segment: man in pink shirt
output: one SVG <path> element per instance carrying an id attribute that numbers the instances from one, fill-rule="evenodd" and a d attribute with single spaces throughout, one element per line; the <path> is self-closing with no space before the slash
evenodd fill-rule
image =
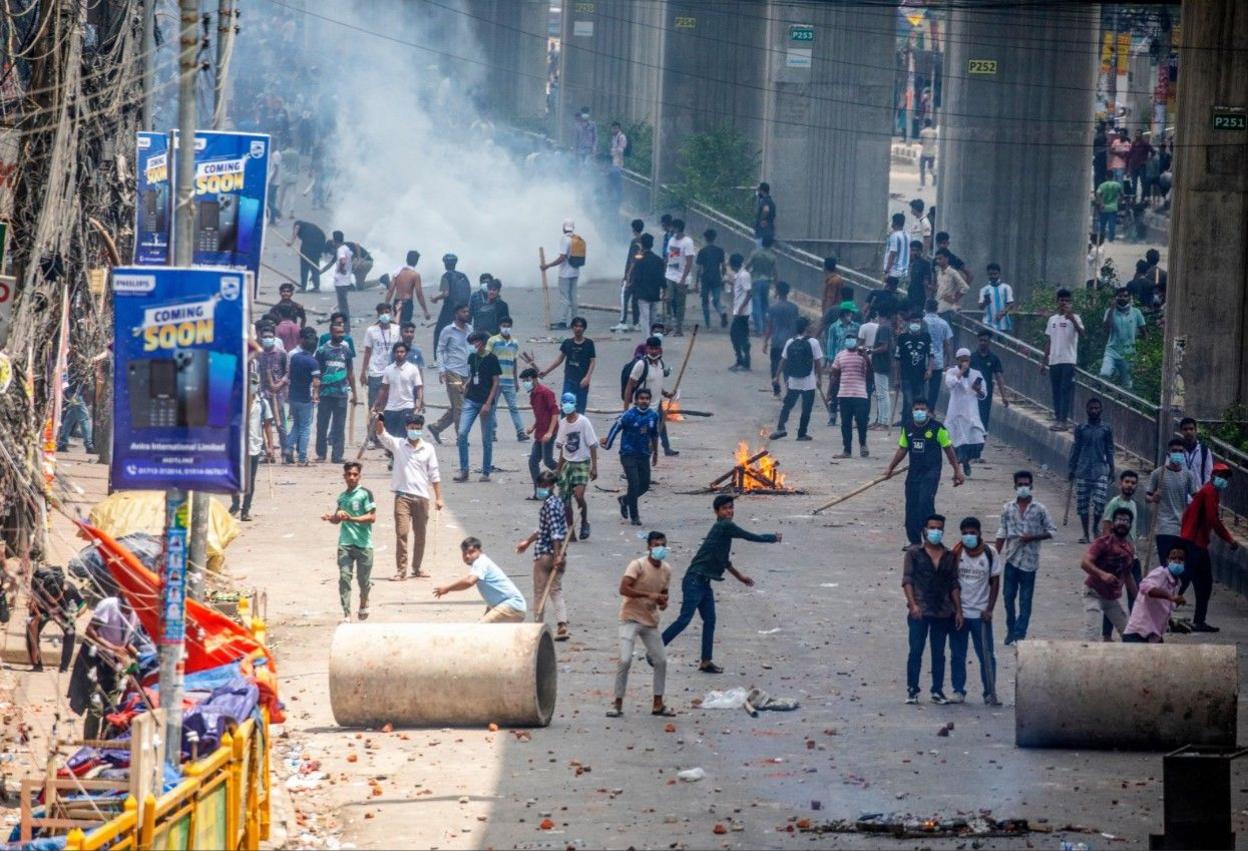
<path id="1" fill-rule="evenodd" d="M 1182 544 L 1176 544 L 1171 547 L 1166 564 L 1156 567 L 1141 581 L 1138 594 L 1122 639 L 1124 643 L 1162 643 L 1174 608 L 1185 604 L 1185 598 L 1178 593 L 1180 580 L 1185 568 L 1186 551 Z"/>
<path id="2" fill-rule="evenodd" d="M 850 337 L 844 340 L 842 352 L 837 353 L 831 364 L 830 373 L 838 382 L 838 404 L 842 416 L 841 429 L 843 452 L 833 457 L 845 459 L 852 457 L 852 443 L 854 427 L 856 423 L 861 457 L 869 457 L 866 440 L 870 393 L 868 384 L 873 378 L 873 370 L 862 338 Z"/>

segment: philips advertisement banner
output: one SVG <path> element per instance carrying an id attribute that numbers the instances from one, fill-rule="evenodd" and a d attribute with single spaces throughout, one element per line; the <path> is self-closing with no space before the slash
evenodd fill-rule
<path id="1" fill-rule="evenodd" d="M 117 489 L 156 489 L 181 488 L 228 494 L 242 489 L 247 322 L 250 274 L 221 268 L 134 267 L 113 269 L 115 374 L 112 486 Z"/>
<path id="2" fill-rule="evenodd" d="M 258 277 L 263 246 L 270 146 L 270 138 L 267 134 L 197 131 L 195 142 L 195 176 L 193 206 L 193 264 L 219 266 L 248 270 Z M 165 216 L 162 237 L 166 246 L 171 246 L 175 240 L 172 214 Z M 139 198 L 140 235 L 144 224 L 144 171 L 140 167 Z M 165 185 L 176 188 L 176 169 L 172 166 L 178 144 L 175 132 L 173 145 L 167 173 L 174 178 Z M 136 264 L 167 264 L 173 256 L 171 247 L 163 260 L 143 260 L 136 245 Z M 176 197 L 175 192 L 170 195 L 170 212 Z M 143 142 L 140 134 L 140 161 Z"/>
<path id="3" fill-rule="evenodd" d="M 172 262 L 172 187 L 173 159 L 166 134 L 140 131 L 137 135 L 135 168 L 137 184 L 135 236 L 133 261 L 140 265 L 166 265 Z"/>

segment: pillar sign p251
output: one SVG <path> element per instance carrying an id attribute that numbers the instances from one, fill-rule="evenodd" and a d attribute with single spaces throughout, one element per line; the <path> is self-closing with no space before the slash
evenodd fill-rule
<path id="1" fill-rule="evenodd" d="M 1242 131 L 1248 128 L 1248 112 L 1242 107 L 1236 107 L 1214 106 L 1212 112 L 1212 127 L 1216 130 L 1235 130 Z"/>
<path id="2" fill-rule="evenodd" d="M 968 74 L 983 75 L 996 75 L 998 71 L 998 64 L 996 59 L 968 59 Z"/>

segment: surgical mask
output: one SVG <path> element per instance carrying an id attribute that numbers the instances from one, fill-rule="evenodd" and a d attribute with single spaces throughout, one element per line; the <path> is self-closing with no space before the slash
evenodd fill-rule
<path id="1" fill-rule="evenodd" d="M 543 500 L 549 497 L 551 493 L 551 488 L 539 487 L 535 489 L 535 494 L 538 498 Z"/>
<path id="2" fill-rule="evenodd" d="M 418 428 L 408 428 L 406 431 L 408 439 L 413 441 L 421 439 L 422 434 L 422 429 Z"/>
<path id="3" fill-rule="evenodd" d="M 273 348 L 276 342 L 274 337 L 263 337 L 260 342 L 263 347 L 267 349 Z"/>
<path id="4" fill-rule="evenodd" d="M 500 326 L 500 330 L 499 332 L 504 338 L 508 338 L 511 336 L 512 330 L 510 326 Z"/>
<path id="5" fill-rule="evenodd" d="M 928 412 L 925 410 L 916 410 L 911 413 L 915 424 L 923 424 L 928 419 Z"/>
<path id="6" fill-rule="evenodd" d="M 389 324 L 391 320 L 391 314 L 387 313 L 381 313 L 378 318 L 379 323 L 384 324 Z"/>
<path id="7" fill-rule="evenodd" d="M 850 338 L 844 341 L 844 345 L 845 349 L 850 350 L 857 348 L 857 340 Z"/>
<path id="8" fill-rule="evenodd" d="M 1171 452 L 1169 455 L 1169 461 L 1176 465 L 1182 465 L 1185 460 L 1185 456 L 1183 452 Z"/>
<path id="9" fill-rule="evenodd" d="M 963 534 L 961 539 L 964 547 L 970 549 L 976 548 L 979 544 L 979 536 L 976 534 Z"/>
<path id="10" fill-rule="evenodd" d="M 1172 576 L 1177 578 L 1183 574 L 1185 570 L 1185 566 L 1184 562 L 1169 562 L 1167 566 L 1168 571 Z"/>
<path id="11" fill-rule="evenodd" d="M 1030 485 L 1020 485 L 1016 487 L 1016 496 L 1021 499 L 1026 499 L 1031 497 L 1032 490 Z"/>
<path id="12" fill-rule="evenodd" d="M 1223 490 L 1228 486 L 1229 482 L 1227 478 L 1220 476 L 1213 476 L 1212 482 L 1216 489 Z"/>
<path id="13" fill-rule="evenodd" d="M 534 385 L 531 380 L 523 380 L 521 383 L 523 390 L 527 392 L 532 392 Z"/>
<path id="14" fill-rule="evenodd" d="M 911 322 L 908 326 L 909 333 L 919 333 L 920 329 L 920 324 L 915 322 Z"/>
<path id="15" fill-rule="evenodd" d="M 561 404 L 561 410 L 565 415 L 569 415 L 576 411 L 576 404 L 571 402 L 566 402 Z"/>
<path id="16" fill-rule="evenodd" d="M 940 545 L 943 539 L 943 529 L 926 529 L 926 538 L 928 542 L 933 545 Z"/>
<path id="17" fill-rule="evenodd" d="M 668 557 L 670 551 L 667 546 L 658 546 L 650 548 L 650 554 L 651 558 L 657 561 L 662 561 Z"/>

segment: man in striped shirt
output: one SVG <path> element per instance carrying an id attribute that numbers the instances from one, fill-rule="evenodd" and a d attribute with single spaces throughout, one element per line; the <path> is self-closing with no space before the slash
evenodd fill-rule
<path id="1" fill-rule="evenodd" d="M 987 270 L 988 282 L 980 291 L 979 302 L 984 311 L 983 323 L 996 330 L 1009 333 L 1013 327 L 1012 313 L 1016 306 L 1012 286 L 1000 280 L 1001 270 L 999 263 L 988 263 Z"/>

